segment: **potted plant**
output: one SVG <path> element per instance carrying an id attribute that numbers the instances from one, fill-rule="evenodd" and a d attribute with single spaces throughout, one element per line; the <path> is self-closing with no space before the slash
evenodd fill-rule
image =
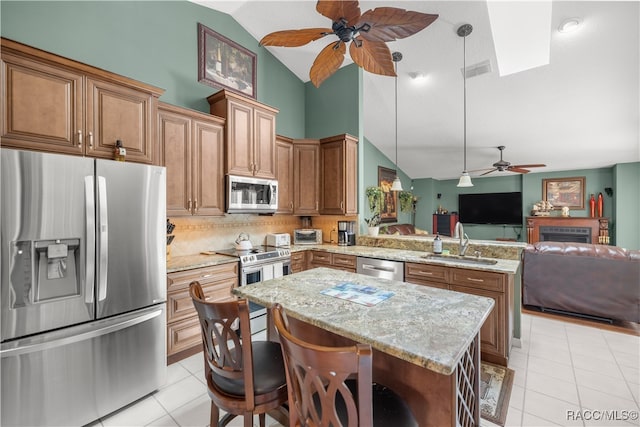
<path id="1" fill-rule="evenodd" d="M 378 186 L 368 186 L 365 192 L 368 202 L 370 211 L 372 216 L 369 219 L 365 218 L 365 222 L 366 222 L 369 228 L 369 235 L 375 236 L 378 235 L 379 227 L 381 220 L 380 216 L 384 194 L 382 188 Z"/>
<path id="2" fill-rule="evenodd" d="M 413 207 L 414 197 L 411 191 L 400 191 L 398 197 L 399 197 L 399 201 L 400 209 L 403 212 L 413 212 Z"/>

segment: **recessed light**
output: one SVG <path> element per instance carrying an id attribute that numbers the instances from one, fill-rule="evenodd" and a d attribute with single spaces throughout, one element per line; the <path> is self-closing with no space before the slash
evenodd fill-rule
<path id="1" fill-rule="evenodd" d="M 581 23 L 581 19 L 576 17 L 572 17 L 574 18 L 569 18 L 564 20 L 558 27 L 558 31 L 562 33 L 566 33 L 575 31 L 580 25 Z"/>

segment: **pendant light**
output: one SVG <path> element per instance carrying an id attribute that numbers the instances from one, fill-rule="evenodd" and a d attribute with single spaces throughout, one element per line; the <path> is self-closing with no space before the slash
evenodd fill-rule
<path id="1" fill-rule="evenodd" d="M 458 28 L 457 32 L 458 36 L 463 37 L 463 84 L 464 114 L 463 118 L 464 128 L 464 166 L 462 174 L 456 187 L 472 187 L 473 185 L 471 178 L 467 172 L 466 159 L 466 89 L 466 37 L 474 30 L 470 24 L 464 24 Z"/>
<path id="2" fill-rule="evenodd" d="M 398 167 L 398 106 L 398 85 L 397 64 L 403 57 L 400 52 L 392 52 L 392 60 L 394 61 L 396 74 L 395 79 L 395 162 L 396 170 Z M 402 191 L 402 185 L 396 171 L 396 175 L 392 184 L 391 191 Z"/>

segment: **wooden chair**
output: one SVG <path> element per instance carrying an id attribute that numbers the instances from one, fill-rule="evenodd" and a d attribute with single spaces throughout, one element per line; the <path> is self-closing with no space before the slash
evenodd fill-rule
<path id="1" fill-rule="evenodd" d="M 248 304 L 246 300 L 222 302 L 207 302 L 201 286 L 198 281 L 190 283 L 190 294 L 199 317 L 202 332 L 206 380 L 211 403 L 210 427 L 225 426 L 238 415 L 244 416 L 244 427 L 253 426 L 253 416 L 258 413 L 261 427 L 265 427 L 265 415 L 269 410 L 280 423 L 286 423 L 288 418 L 287 403 L 286 379 L 281 349 L 279 343 L 267 341 L 251 341 L 251 335 Z M 228 413 L 219 421 L 219 409 Z"/>
<path id="2" fill-rule="evenodd" d="M 308 343 L 292 335 L 282 307 L 276 303 L 272 310 L 275 327 L 279 335 L 285 362 L 289 401 L 289 413 L 290 427 L 305 426 L 364 427 L 379 426 L 383 427 L 418 426 L 407 404 L 391 390 L 379 384 L 372 384 L 372 350 L 369 345 L 359 344 L 348 347 L 326 347 Z"/>

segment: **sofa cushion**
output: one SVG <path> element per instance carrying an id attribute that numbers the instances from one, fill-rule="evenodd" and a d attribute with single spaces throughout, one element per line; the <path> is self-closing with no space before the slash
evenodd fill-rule
<path id="1" fill-rule="evenodd" d="M 395 224 L 387 226 L 386 230 L 386 234 L 394 234 L 407 235 L 416 234 L 416 230 L 414 226 L 411 224 Z"/>

